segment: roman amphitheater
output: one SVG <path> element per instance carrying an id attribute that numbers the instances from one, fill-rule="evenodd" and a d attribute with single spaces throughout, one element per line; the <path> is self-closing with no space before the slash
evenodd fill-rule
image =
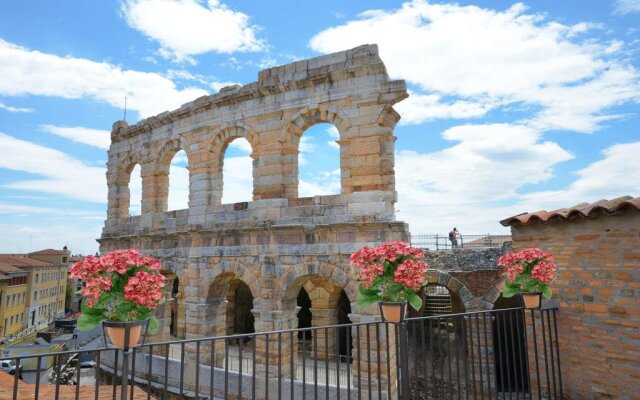
<path id="1" fill-rule="evenodd" d="M 131 126 L 120 120 L 113 125 L 108 163 L 108 217 L 100 240 L 101 252 L 132 246 L 160 258 L 171 282 L 173 300 L 158 311 L 162 326 L 154 340 L 211 336 L 371 321 L 379 319 L 377 308 L 360 309 L 355 306 L 356 291 L 355 272 L 349 267 L 348 256 L 361 247 L 387 241 L 409 239 L 408 225 L 395 219 L 394 128 L 401 117 L 392 106 L 408 96 L 405 81 L 391 81 L 374 45 L 366 45 L 349 50 L 260 71 L 258 81 L 244 86 L 226 87 L 217 94 L 196 99 L 174 111 L 162 113 Z M 306 129 L 318 123 L 331 123 L 339 130 L 341 194 L 304 198 L 298 197 L 298 160 L 300 140 Z M 223 184 L 222 165 L 228 144 L 241 137 L 251 144 L 253 165 L 253 202 L 221 204 Z M 190 184 L 188 209 L 167 212 L 170 162 L 180 149 L 187 153 Z M 484 300 L 474 297 L 463 283 L 445 272 L 430 271 L 430 280 L 450 289 L 462 309 L 473 309 Z M 142 171 L 142 211 L 140 216 L 129 216 L 131 171 L 138 164 Z M 318 340 L 320 354 L 346 351 L 337 348 L 335 335 Z M 498 290 L 488 290 L 489 304 L 498 297 Z M 281 354 L 292 353 L 283 348 Z"/>

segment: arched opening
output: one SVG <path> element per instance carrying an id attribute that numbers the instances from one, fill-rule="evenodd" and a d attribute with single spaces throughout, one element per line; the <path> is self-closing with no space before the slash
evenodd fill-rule
<path id="1" fill-rule="evenodd" d="M 248 285 L 239 279 L 233 279 L 229 284 L 226 295 L 227 307 L 227 335 L 240 334 L 247 334 L 255 332 L 254 323 L 254 316 L 252 312 L 254 297 Z"/>
<path id="2" fill-rule="evenodd" d="M 173 281 L 171 293 L 171 305 L 170 303 L 171 308 L 170 313 L 171 311 L 170 328 L 170 336 L 177 338 L 178 336 L 178 300 L 179 282 L 179 278 L 175 277 Z"/>
<path id="3" fill-rule="evenodd" d="M 142 197 L 142 185 L 141 168 L 139 164 L 136 164 L 131 171 L 130 175 L 129 184 L 129 201 L 128 212 L 129 216 L 137 216 L 141 215 Z"/>
<path id="4" fill-rule="evenodd" d="M 167 198 L 168 211 L 187 209 L 188 207 L 189 195 L 189 179 L 188 160 L 186 152 L 183 150 L 179 150 L 173 157 L 169 168 L 168 191 L 168 200 Z"/>
<path id="5" fill-rule="evenodd" d="M 343 327 L 338 330 L 338 351 L 340 362 L 351 362 L 353 351 L 353 344 L 351 332 L 351 326 Z M 338 305 L 338 325 L 348 325 L 353 324 L 348 314 L 351 314 L 351 303 L 345 291 L 341 289 Z"/>
<path id="6" fill-rule="evenodd" d="M 253 162 L 251 158 L 252 149 L 250 143 L 244 138 L 240 137 L 231 141 L 223 151 L 224 157 L 221 161 L 222 171 L 221 189 L 222 193 L 222 204 L 224 204 L 253 201 Z"/>
<path id="7" fill-rule="evenodd" d="M 307 292 L 303 286 L 299 292 L 297 298 L 297 305 L 300 309 L 297 314 L 298 320 L 298 329 L 308 328 L 312 327 L 312 314 L 311 309 L 312 303 L 310 298 Z M 298 338 L 304 340 L 308 340 L 312 339 L 312 331 L 299 331 L 298 334 Z"/>
<path id="8" fill-rule="evenodd" d="M 443 315 L 452 313 L 452 298 L 448 289 L 443 286 L 430 284 L 423 288 L 423 310 L 425 316 L 432 316 Z"/>
<path id="9" fill-rule="evenodd" d="M 299 197 L 307 197 L 319 195 L 341 194 L 340 153 L 340 147 L 336 141 L 339 139 L 339 132 L 334 125 L 327 123 L 318 123 L 306 129 L 300 139 L 298 161 L 298 191 Z"/>

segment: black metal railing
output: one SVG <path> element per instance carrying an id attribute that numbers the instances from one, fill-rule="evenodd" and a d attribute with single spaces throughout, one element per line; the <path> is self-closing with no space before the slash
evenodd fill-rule
<path id="1" fill-rule="evenodd" d="M 453 248 L 502 248 L 505 242 L 511 242 L 511 235 L 495 235 L 491 234 L 477 235 L 459 235 L 455 240 L 451 240 L 448 235 L 430 234 L 424 234 L 420 235 L 411 235 L 411 246 L 431 250 L 450 250 Z"/>
<path id="2" fill-rule="evenodd" d="M 444 399 L 562 399 L 562 383 L 557 332 L 556 309 L 526 311 L 520 308 L 499 310 L 410 318 L 399 324 L 373 322 L 151 343 L 136 347 L 125 353 L 116 349 L 101 349 L 49 353 L 11 358 L 25 369 L 11 377 L 13 386 L 3 388 L 16 400 L 28 397 L 36 399 L 121 399 L 121 389 L 129 383 L 128 399 L 176 399 L 183 398 L 206 399 Z M 93 361 L 81 361 L 91 356 Z M 122 370 L 128 371 L 123 380 Z"/>

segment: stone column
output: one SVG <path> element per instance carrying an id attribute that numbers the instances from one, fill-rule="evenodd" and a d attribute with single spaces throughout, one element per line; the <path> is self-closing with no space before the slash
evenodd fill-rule
<path id="1" fill-rule="evenodd" d="M 321 327 L 313 331 L 313 332 L 317 337 L 312 341 L 317 344 L 317 358 L 320 360 L 324 360 L 328 358 L 331 360 L 337 360 L 337 352 L 336 345 L 337 341 L 335 328 L 328 330 L 321 328 L 323 326 L 338 324 L 338 311 L 336 307 L 332 308 L 311 308 L 310 310 L 312 314 L 312 327 Z"/>
<path id="2" fill-rule="evenodd" d="M 185 303 L 186 339 L 192 339 L 206 337 L 217 337 L 226 335 L 226 316 L 227 302 L 223 300 L 209 303 Z M 211 360 L 211 341 L 205 341 L 200 343 L 200 363 L 209 365 L 214 364 L 218 366 L 224 362 L 225 346 L 224 340 L 217 340 L 215 343 L 214 355 L 216 360 Z M 195 361 L 196 347 L 196 343 L 188 343 L 185 347 L 186 354 L 185 358 L 191 361 Z"/>
<path id="3" fill-rule="evenodd" d="M 354 387 L 360 387 L 366 397 L 378 398 L 379 387 L 382 394 L 382 399 L 396 399 L 398 395 L 398 367 L 396 337 L 396 325 L 391 323 L 387 324 L 379 323 L 377 324 L 362 325 L 352 328 L 352 337 L 353 345 L 351 378 Z M 377 315 L 352 314 L 348 315 L 354 324 L 374 322 L 380 322 L 381 318 Z M 368 379 L 371 374 L 371 380 Z"/>
<path id="4" fill-rule="evenodd" d="M 290 377 L 291 373 L 291 361 L 293 357 L 294 367 L 297 359 L 298 339 L 297 333 L 293 331 L 293 334 L 275 334 L 269 335 L 268 340 L 266 335 L 260 333 L 256 337 L 256 364 L 257 374 L 263 377 L 267 376 L 266 368 L 269 364 L 268 378 L 282 378 L 278 376 L 278 362 L 281 366 L 282 377 Z M 298 323 L 297 316 L 300 307 L 295 307 L 291 309 L 281 310 L 258 310 L 254 309 L 251 311 L 255 317 L 255 328 L 256 332 L 265 332 L 296 329 Z"/>

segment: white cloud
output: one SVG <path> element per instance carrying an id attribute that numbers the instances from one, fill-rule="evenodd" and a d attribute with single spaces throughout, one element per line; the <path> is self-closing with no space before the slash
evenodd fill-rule
<path id="1" fill-rule="evenodd" d="M 489 102 L 457 100 L 451 103 L 445 103 L 441 101 L 441 96 L 435 95 L 426 95 L 410 93 L 410 97 L 400 103 L 395 107 L 402 117 L 400 123 L 403 124 L 419 124 L 437 119 L 462 119 L 480 117 L 484 116 L 493 107 Z"/>
<path id="2" fill-rule="evenodd" d="M 252 154 L 252 149 L 251 145 L 246 139 L 242 138 L 238 138 L 229 143 L 229 147 L 232 147 L 246 153 L 248 155 Z"/>
<path id="3" fill-rule="evenodd" d="M 111 141 L 110 135 L 110 131 L 94 129 L 82 127 L 66 127 L 50 125 L 40 125 L 40 127 L 43 131 L 80 143 L 103 149 L 109 149 Z"/>
<path id="4" fill-rule="evenodd" d="M 564 189 L 533 192 L 524 194 L 521 201 L 515 206 L 519 209 L 518 213 L 528 211 L 535 211 L 543 207 L 549 210 L 572 206 L 585 201 L 595 201 L 601 199 L 611 199 L 626 195 L 638 196 L 640 192 L 640 142 L 617 144 L 610 146 L 602 151 L 602 158 L 577 171 L 577 179 Z"/>
<path id="5" fill-rule="evenodd" d="M 338 149 L 340 148 L 340 146 L 336 141 L 340 139 L 340 135 L 338 130 L 335 126 L 331 125 L 326 131 L 327 135 L 332 139 L 327 142 L 328 145 L 333 148 Z"/>
<path id="6" fill-rule="evenodd" d="M 92 167 L 60 151 L 15 138 L 0 132 L 0 146 L 3 150 L 3 155 L 0 159 L 0 168 L 30 173 L 43 178 L 34 180 L 20 180 L 7 183 L 4 187 L 15 189 L 57 194 L 78 200 L 102 203 L 106 202 L 107 188 L 105 174 L 106 168 Z"/>
<path id="7" fill-rule="evenodd" d="M 5 105 L 4 103 L 0 102 L 0 109 L 13 113 L 29 113 L 35 111 L 34 109 L 30 108 L 19 108 Z"/>
<path id="8" fill-rule="evenodd" d="M 298 150 L 299 150 L 299 156 L 298 161 L 300 165 L 305 165 L 308 161 L 307 156 L 314 151 L 316 147 L 311 137 L 303 135 L 300 139 Z"/>
<path id="9" fill-rule="evenodd" d="M 246 156 L 244 157 L 225 157 L 223 167 L 223 187 L 222 204 L 227 204 L 241 202 L 252 201 L 253 189 L 252 161 L 251 157 Z"/>
<path id="10" fill-rule="evenodd" d="M 0 235 L 3 239 L 0 243 L 0 252 L 23 253 L 49 248 L 60 248 L 66 244 L 73 254 L 94 254 L 98 249 L 98 245 L 95 239 L 100 237 L 103 223 L 96 221 L 66 221 L 48 221 L 30 225 L 24 224 L 0 224 Z"/>
<path id="11" fill-rule="evenodd" d="M 134 216 L 142 215 L 141 214 L 142 188 L 141 168 L 140 164 L 136 164 L 132 170 L 130 175 L 129 188 L 130 201 L 129 202 L 129 215 Z"/>
<path id="12" fill-rule="evenodd" d="M 172 58 L 178 61 L 194 62 L 191 56 L 211 52 L 224 53 L 258 51 L 265 49 L 265 43 L 256 37 L 257 27 L 249 25 L 249 18 L 246 14 L 233 10 L 216 0 L 209 0 L 206 4 L 193 0 L 126 0 L 121 9 L 126 22 L 133 28 L 159 43 L 161 47 L 159 54 L 166 58 Z"/>
<path id="13" fill-rule="evenodd" d="M 168 210 L 180 210 L 188 208 L 189 190 L 189 172 L 187 168 L 172 162 L 170 166 L 168 196 Z M 182 152 L 183 153 L 186 160 L 186 153 Z"/>
<path id="14" fill-rule="evenodd" d="M 240 85 L 236 82 L 213 82 L 208 85 L 217 92 L 218 92 L 223 88 L 230 86 L 236 85 Z"/>
<path id="15" fill-rule="evenodd" d="M 589 132 L 597 129 L 599 122 L 616 116 L 606 114 L 607 109 L 623 102 L 640 100 L 640 78 L 638 72 L 622 57 L 622 42 L 611 43 L 590 39 L 580 40 L 581 33 L 594 28 L 594 24 L 582 23 L 571 26 L 548 20 L 546 16 L 526 13 L 525 7 L 519 3 L 504 11 L 452 4 L 430 4 L 423 0 L 406 2 L 397 10 L 373 10 L 365 12 L 356 19 L 318 33 L 310 40 L 310 48 L 325 53 L 337 51 L 367 43 L 377 43 L 390 75 L 394 78 L 404 79 L 423 90 L 427 96 L 413 100 L 404 106 L 408 121 L 416 123 L 435 118 L 465 118 L 482 115 L 489 106 L 519 104 L 528 106 L 532 111 L 543 110 L 536 118 L 536 126 Z M 574 113 L 566 104 L 580 103 Z M 430 95 L 447 98 L 445 104 L 440 104 L 440 99 Z M 585 97 L 590 98 L 589 104 L 585 104 Z"/>
<path id="16" fill-rule="evenodd" d="M 208 94 L 205 90 L 198 88 L 177 89 L 173 82 L 160 74 L 123 69 L 105 62 L 96 62 L 88 59 L 60 56 L 27 49 L 0 39 L 0 95 L 11 96 L 33 95 L 42 96 L 55 96 L 69 99 L 90 98 L 119 108 L 123 107 L 125 95 L 128 99 L 128 108 L 137 111 L 142 118 L 175 108 L 196 98 Z"/>
<path id="17" fill-rule="evenodd" d="M 640 0 L 617 0 L 615 3 L 614 13 L 619 15 L 623 15 L 635 13 L 640 13 Z"/>
<path id="18" fill-rule="evenodd" d="M 553 176 L 552 166 L 574 157 L 555 143 L 541 140 L 541 133 L 527 126 L 507 124 L 487 124 L 455 126 L 442 133 L 444 139 L 459 143 L 440 151 L 432 153 L 420 153 L 413 151 L 401 151 L 396 156 L 396 188 L 399 194 L 399 200 L 397 205 L 398 219 L 409 222 L 413 233 L 446 232 L 453 226 L 469 231 L 480 232 L 495 231 L 500 228 L 497 222 L 504 217 L 503 203 L 511 203 L 518 198 L 520 190 L 528 185 L 544 182 Z"/>
<path id="19" fill-rule="evenodd" d="M 338 194 L 341 192 L 340 169 L 330 171 L 319 171 L 313 175 L 313 181 L 299 178 L 298 191 L 300 197 L 308 197 L 322 195 L 329 195 Z"/>

